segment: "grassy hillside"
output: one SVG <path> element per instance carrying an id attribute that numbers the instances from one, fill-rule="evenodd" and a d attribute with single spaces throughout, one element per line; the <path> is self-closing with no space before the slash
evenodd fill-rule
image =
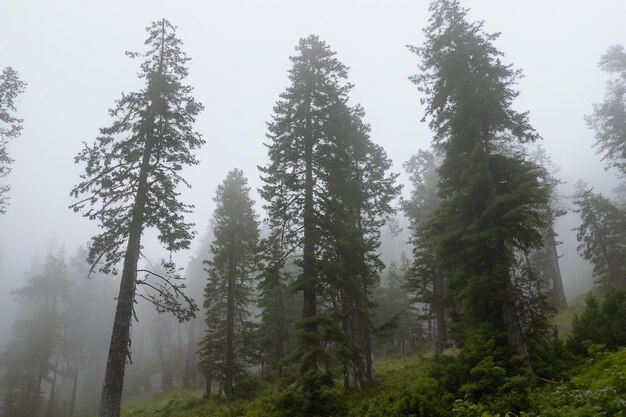
<path id="1" fill-rule="evenodd" d="M 377 363 L 378 384 L 367 388 L 360 392 L 345 393 L 339 386 L 332 393 L 341 404 L 337 416 L 344 415 L 348 417 L 379 417 L 422 416 L 487 417 L 504 416 L 547 417 L 626 416 L 626 348 L 615 352 L 594 354 L 582 365 L 572 370 L 568 379 L 557 385 L 528 388 L 526 410 L 516 414 L 507 414 L 510 410 L 499 410 L 473 403 L 466 398 L 457 398 L 445 389 L 446 382 L 433 376 L 433 368 L 438 366 L 432 358 L 417 356 L 384 360 Z M 283 387 L 266 384 L 255 395 L 247 399 L 239 399 L 228 405 L 219 399 L 204 400 L 200 391 L 181 390 L 172 392 L 154 401 L 145 404 L 124 408 L 122 417 L 267 417 L 276 415 L 272 410 Z"/>

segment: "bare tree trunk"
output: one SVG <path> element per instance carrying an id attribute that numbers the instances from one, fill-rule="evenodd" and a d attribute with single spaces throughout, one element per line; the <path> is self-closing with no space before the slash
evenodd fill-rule
<path id="1" fill-rule="evenodd" d="M 552 289 L 556 300 L 560 307 L 567 307 L 567 301 L 565 295 L 561 272 L 560 270 L 559 259 L 555 237 L 555 233 L 551 227 L 547 234 L 547 240 L 546 244 L 551 263 L 552 274 Z"/>
<path id="2" fill-rule="evenodd" d="M 206 381 L 205 386 L 204 395 L 203 393 L 204 398 L 210 398 L 212 391 L 212 379 L 210 374 L 209 374 L 205 376 Z"/>
<path id="3" fill-rule="evenodd" d="M 284 297 L 283 292 L 282 285 L 279 275 L 278 282 L 276 293 L 276 299 L 278 310 L 280 314 L 278 318 L 279 331 L 275 342 L 275 347 L 276 361 L 278 365 L 278 373 L 280 378 L 282 379 L 284 374 L 284 368 L 281 361 L 284 355 L 284 348 L 285 338 L 283 332 L 285 327 L 284 306 Z"/>
<path id="4" fill-rule="evenodd" d="M 185 366 L 183 378 L 183 386 L 187 388 L 192 386 L 192 383 L 195 378 L 193 376 L 195 365 L 195 357 L 196 353 L 194 348 L 196 345 L 195 334 L 196 322 L 197 321 L 193 320 L 188 323 L 188 333 L 187 346 L 185 358 Z"/>
<path id="5" fill-rule="evenodd" d="M 69 417 L 71 417 L 74 415 L 76 400 L 77 389 L 78 383 L 78 365 L 76 365 L 74 370 L 73 383 L 71 400 L 69 410 Z"/>
<path id="6" fill-rule="evenodd" d="M 445 306 L 444 302 L 445 292 L 444 278 L 443 274 L 438 267 L 435 272 L 435 278 L 433 288 L 435 303 L 434 307 L 435 309 L 435 333 L 434 340 L 435 354 L 441 354 L 447 345 L 447 326 L 445 312 Z"/>
<path id="7" fill-rule="evenodd" d="M 172 386 L 170 366 L 167 359 L 165 354 L 164 347 L 163 335 L 159 333 L 157 341 L 157 351 L 159 359 L 161 366 L 161 383 L 160 387 L 162 392 L 168 391 Z"/>
<path id="8" fill-rule="evenodd" d="M 130 340 L 130 331 L 135 291 L 137 268 L 140 246 L 141 222 L 134 222 L 136 226 L 131 228 L 125 259 L 113 328 L 105 374 L 100 406 L 100 417 L 119 417 L 125 370 L 126 359 L 130 354 L 129 348 Z"/>
<path id="9" fill-rule="evenodd" d="M 376 380 L 375 373 L 373 365 L 373 355 L 371 341 L 371 331 L 370 326 L 369 317 L 366 316 L 362 318 L 362 326 L 363 348 L 364 360 L 365 358 L 366 371 L 365 375 L 368 382 L 374 383 Z M 365 305 L 363 314 L 367 314 L 367 308 L 368 300 L 367 293 L 365 293 Z"/>
<path id="10" fill-rule="evenodd" d="M 503 317 L 507 332 L 509 347 L 516 353 L 522 356 L 524 365 L 530 372 L 532 376 L 536 376 L 531 364 L 529 354 L 515 305 L 513 292 L 510 277 L 507 276 L 507 282 L 506 295 L 503 301 L 502 306 Z"/>
<path id="11" fill-rule="evenodd" d="M 347 290 L 343 289 L 340 289 L 341 307 L 341 323 L 346 342 L 350 344 L 354 343 L 353 329 L 351 325 L 352 319 L 352 310 Z M 344 389 L 349 391 L 350 385 L 350 366 L 347 358 L 344 358 L 343 375 L 344 373 Z M 352 358 L 352 377 L 356 386 L 356 373 L 355 369 L 354 358 Z"/>
<path id="12" fill-rule="evenodd" d="M 55 414 L 55 406 L 56 388 L 56 384 L 58 372 L 58 368 L 60 357 L 57 353 L 55 365 L 53 372 L 53 376 L 51 384 L 50 393 L 46 413 L 46 417 L 53 417 Z"/>

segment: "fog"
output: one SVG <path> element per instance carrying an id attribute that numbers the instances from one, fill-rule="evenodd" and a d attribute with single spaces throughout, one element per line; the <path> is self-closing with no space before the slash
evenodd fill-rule
<path id="1" fill-rule="evenodd" d="M 134 91 L 142 86 L 136 76 L 139 62 L 126 58 L 124 51 L 142 51 L 146 25 L 165 16 L 176 26 L 190 60 L 189 84 L 195 87 L 194 96 L 206 106 L 195 126 L 207 142 L 199 153 L 200 165 L 185 169 L 183 175 L 194 188 L 182 191 L 181 199 L 196 206 L 191 218 L 200 237 L 206 232 L 213 207 L 213 192 L 231 168 L 240 167 L 248 177 L 260 211 L 258 165 L 266 164 L 265 135 L 275 101 L 288 83 L 287 72 L 298 38 L 313 33 L 325 40 L 350 69 L 349 78 L 355 85 L 350 99 L 364 106 L 374 141 L 383 146 L 394 162 L 395 172 L 402 172 L 402 163 L 420 148 L 428 148 L 432 136 L 426 124 L 419 121 L 424 114 L 416 88 L 407 78 L 417 72 L 417 59 L 404 45 L 421 45 L 428 9 L 427 1 L 325 1 L 310 2 L 282 1 L 178 2 L 154 1 L 110 2 L 5 0 L 0 3 L 0 67 L 12 66 L 29 85 L 17 104 L 19 117 L 24 119 L 22 136 L 8 145 L 14 171 L 2 181 L 11 185 L 8 213 L 0 217 L 0 331 L 0 347 L 7 343 L 15 307 L 9 292 L 21 286 L 34 260 L 64 247 L 71 256 L 97 231 L 95 224 L 71 212 L 69 190 L 78 182 L 82 167 L 74 164 L 74 156 L 111 121 L 107 113 L 122 92 Z M 505 54 L 504 60 L 525 71 L 515 108 L 530 111 L 530 121 L 543 138 L 543 145 L 561 171 L 563 196 L 571 194 L 573 184 L 581 177 L 601 192 L 610 193 L 617 182 L 616 172 L 607 172 L 593 149 L 593 133 L 587 129 L 583 118 L 604 95 L 606 77 L 596 65 L 608 46 L 626 41 L 626 4 L 622 0 L 582 1 L 510 1 L 464 0 L 472 19 L 484 19 L 487 31 L 503 33 L 496 44 Z M 558 222 L 562 273 L 567 297 L 572 299 L 591 287 L 590 267 L 576 254 L 575 231 L 577 216 L 570 213 Z M 184 267 L 200 245 L 197 238 L 190 251 L 175 254 L 175 260 Z M 161 253 L 149 232 L 144 242 L 146 255 L 157 257 Z M 401 255 L 393 252 L 386 259 Z"/>

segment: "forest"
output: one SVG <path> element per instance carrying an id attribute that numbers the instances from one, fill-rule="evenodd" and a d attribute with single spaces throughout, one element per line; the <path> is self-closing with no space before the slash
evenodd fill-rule
<path id="1" fill-rule="evenodd" d="M 283 85 L 266 113 L 264 130 L 256 136 L 265 153 L 253 172 L 232 165 L 208 192 L 213 202 L 207 229 L 198 230 L 188 169 L 202 169 L 201 149 L 210 148 L 212 139 L 198 126 L 206 106 L 200 101 L 182 27 L 163 17 L 151 22 L 126 58 L 133 63 L 135 85 L 109 98 L 107 119 L 73 156 L 75 173 L 65 208 L 90 238 L 76 246 L 60 235 L 43 256 L 34 257 L 10 292 L 15 308 L 8 337 L 0 343 L 0 417 L 241 416 L 259 417 L 542 416 L 626 416 L 626 137 L 626 50 L 618 43 L 597 51 L 597 71 L 607 78 L 600 99 L 583 118 L 594 143 L 568 144 L 597 154 L 616 187 L 610 192 L 596 189 L 592 178 L 580 177 L 566 194 L 560 170 L 528 111 L 520 107 L 522 71 L 499 47 L 500 32 L 492 32 L 459 0 L 431 0 L 426 21 L 414 23 L 422 32 L 421 40 L 404 48 L 414 65 L 405 87 L 416 99 L 415 115 L 428 129 L 428 140 L 401 143 L 406 160 L 393 162 L 368 119 L 367 108 L 356 102 L 352 71 L 328 41 L 314 34 L 299 38 L 289 58 Z M 0 65 L 0 217 L 9 216 L 18 183 L 11 182 L 19 160 L 10 147 L 21 140 L 28 122 L 21 114 L 21 100 L 34 86 L 6 61 Z M 573 216 L 576 252 L 588 266 L 586 291 L 572 297 L 562 265 L 563 243 L 556 227 L 565 216 Z M 18 238 L 1 231 L 3 243 Z"/>

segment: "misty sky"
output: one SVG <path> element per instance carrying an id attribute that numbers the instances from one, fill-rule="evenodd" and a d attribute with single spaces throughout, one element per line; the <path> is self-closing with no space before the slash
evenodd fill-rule
<path id="1" fill-rule="evenodd" d="M 63 244 L 70 255 L 96 231 L 96 225 L 69 211 L 69 193 L 83 168 L 72 161 L 84 142 L 93 142 L 100 128 L 111 123 L 107 113 L 121 93 L 142 88 L 136 74 L 140 62 L 126 57 L 124 51 L 141 51 L 149 22 L 165 17 L 175 25 L 191 60 L 189 83 L 195 87 L 195 97 L 207 107 L 195 126 L 207 142 L 199 154 L 201 164 L 184 172 L 194 189 L 183 191 L 182 199 L 197 206 L 192 218 L 200 235 L 206 230 L 213 208 L 213 192 L 229 170 L 239 166 L 249 178 L 254 197 L 260 183 L 256 166 L 266 164 L 265 123 L 270 120 L 273 105 L 288 83 L 287 73 L 297 40 L 312 33 L 325 40 L 349 68 L 349 79 L 355 86 L 350 98 L 364 106 L 374 141 L 383 146 L 394 161 L 396 173 L 416 149 L 428 147 L 431 136 L 427 126 L 420 122 L 423 113 L 417 90 L 407 79 L 416 72 L 417 58 L 406 49 L 405 44 L 421 45 L 428 16 L 427 0 L 235 1 L 180 1 L 0 0 L 0 67 L 12 66 L 29 85 L 20 99 L 19 114 L 24 120 L 22 136 L 8 146 L 14 160 L 13 172 L 3 180 L 12 186 L 9 210 L 0 220 L 0 346 L 12 321 L 9 291 L 21 285 L 35 255 L 42 257 Z M 599 191 L 609 192 L 616 181 L 614 173 L 605 171 L 592 148 L 593 134 L 586 127 L 582 116 L 591 112 L 591 103 L 602 100 L 606 78 L 596 64 L 609 45 L 626 42 L 626 2 L 622 0 L 573 1 L 569 0 L 464 0 L 472 19 L 484 19 L 487 31 L 503 33 L 496 45 L 505 53 L 505 61 L 525 70 L 515 108 L 530 111 L 530 121 L 543 137 L 543 144 L 561 170 L 561 177 L 568 182 L 562 193 L 570 193 L 572 184 L 582 176 Z M 575 250 L 576 216 L 570 215 L 558 224 L 566 292 L 572 297 L 589 285 L 588 268 L 582 267 Z M 189 253 L 176 256 L 184 267 Z"/>

